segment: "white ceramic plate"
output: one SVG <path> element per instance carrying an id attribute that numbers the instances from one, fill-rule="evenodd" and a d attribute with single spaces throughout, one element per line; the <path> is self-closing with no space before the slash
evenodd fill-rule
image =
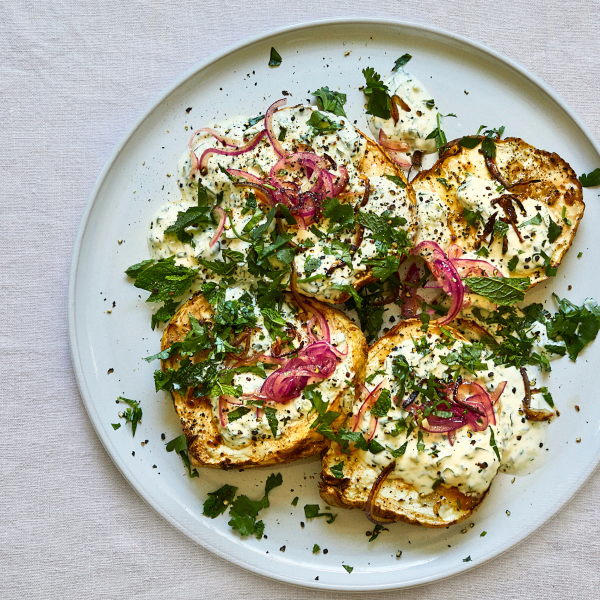
<path id="1" fill-rule="evenodd" d="M 584 482 L 600 460 L 600 403 L 595 402 L 598 364 L 600 341 L 585 350 L 575 365 L 564 358 L 555 362 L 549 383 L 562 416 L 550 427 L 546 466 L 530 476 L 515 479 L 499 474 L 483 507 L 465 524 L 436 531 L 399 523 L 370 544 L 365 534 L 372 526 L 361 513 L 341 510 L 332 526 L 320 518 L 304 524 L 303 505 L 322 502 L 317 491 L 319 460 L 302 461 L 278 468 L 243 472 L 202 470 L 200 478 L 188 479 L 178 455 L 166 452 L 160 435 L 165 431 L 167 442 L 182 432 L 169 397 L 154 392 L 152 374 L 155 366 L 140 360 L 158 349 L 161 332 L 149 330 L 151 308 L 122 272 L 130 265 L 147 257 L 147 227 L 157 207 L 177 196 L 175 167 L 193 129 L 233 114 L 259 114 L 285 90 L 293 103 L 311 100 L 310 91 L 324 85 L 348 93 L 347 113 L 366 132 L 361 69 L 370 66 L 387 73 L 394 60 L 406 51 L 414 56 L 408 68 L 425 83 L 443 113 L 455 112 L 459 118 L 444 121 L 448 139 L 477 131 L 478 125 L 507 126 L 506 135 L 518 136 L 540 148 L 558 152 L 581 174 L 600 165 L 599 147 L 583 124 L 549 87 L 507 59 L 471 41 L 425 27 L 388 21 L 342 20 L 295 26 L 247 41 L 208 60 L 182 77 L 156 100 L 114 150 L 91 193 L 74 248 L 69 287 L 69 324 L 73 364 L 85 405 L 98 434 L 114 462 L 138 493 L 170 523 L 201 545 L 232 562 L 260 574 L 294 584 L 340 590 L 371 590 L 407 587 L 439 579 L 478 565 L 515 545 L 557 512 Z M 548 289 L 537 289 L 531 298 L 552 305 L 550 290 L 580 303 L 588 296 L 600 298 L 600 281 L 590 275 L 597 246 L 596 224 L 600 217 L 595 191 L 585 190 L 586 214 L 570 252 Z M 226 515 L 211 521 L 201 515 L 206 493 L 228 482 L 252 497 L 260 497 L 268 473 L 281 471 L 285 483 L 271 493 L 271 507 L 264 512 L 267 540 L 243 539 L 229 529 Z M 144 418 L 134 439 L 129 426 L 113 431 L 121 406 L 114 403 L 118 395 L 141 400 Z M 281 53 L 284 63 L 276 69 L 267 66 L 271 45 Z M 311 553 L 315 543 L 329 552 Z M 295 496 L 301 497 L 296 508 L 290 504 Z M 341 565 L 354 566 L 350 575 Z"/>

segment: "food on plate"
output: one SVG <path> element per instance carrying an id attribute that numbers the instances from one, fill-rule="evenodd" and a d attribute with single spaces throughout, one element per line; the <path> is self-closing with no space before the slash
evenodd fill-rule
<path id="1" fill-rule="evenodd" d="M 499 365 L 488 359 L 485 345 L 470 342 L 454 328 L 431 325 L 424 332 L 421 320 L 413 319 L 402 322 L 370 348 L 364 384 L 357 387 L 354 406 L 343 427 L 348 433 L 337 436 L 342 443 L 333 443 L 322 462 L 321 496 L 330 505 L 365 510 L 369 519 L 376 523 L 403 521 L 431 527 L 447 526 L 467 518 L 483 501 L 498 471 L 513 473 L 531 470 L 544 442 L 547 423 L 555 414 L 532 405 L 541 394 L 532 389 L 525 369 Z M 477 328 L 467 321 L 461 321 L 462 331 Z M 351 439 L 351 447 L 344 452 L 344 440 Z"/>
<path id="2" fill-rule="evenodd" d="M 422 172 L 411 182 L 417 196 L 419 223 L 418 241 L 435 242 L 455 265 L 461 277 L 478 276 L 529 278 L 525 289 L 552 276 L 572 243 L 584 211 L 581 185 L 571 167 L 556 154 L 540 150 L 517 138 L 499 139 L 499 131 L 489 131 L 487 135 L 467 137 L 449 142 L 432 168 Z"/>
<path id="3" fill-rule="evenodd" d="M 236 254 L 236 277 L 261 280 L 289 290 L 292 268 L 298 273 L 297 284 L 301 293 L 331 303 L 343 303 L 354 291 L 374 279 L 384 279 L 396 270 L 416 234 L 416 202 L 405 176 L 381 148 L 350 124 L 338 95 L 337 114 L 302 105 L 285 108 L 286 99 L 275 102 L 259 118 L 235 117 L 195 131 L 180 163 L 179 184 L 183 199 L 165 205 L 152 221 L 149 238 L 150 251 L 156 259 L 175 256 L 176 264 L 199 269 L 199 277 L 205 281 L 218 281 L 232 251 Z"/>
<path id="4" fill-rule="evenodd" d="M 156 388 L 170 391 L 187 439 L 188 453 L 192 465 L 212 467 L 258 467 L 287 462 L 317 454 L 326 448 L 327 441 L 311 427 L 322 412 L 342 419 L 352 406 L 351 385 L 362 380 L 367 351 L 363 334 L 343 313 L 319 302 L 290 294 L 281 295 L 268 305 L 243 286 L 233 287 L 204 284 L 204 294 L 197 293 L 179 309 L 164 331 L 160 353 L 153 358 L 162 358 L 162 370 L 155 373 Z"/>

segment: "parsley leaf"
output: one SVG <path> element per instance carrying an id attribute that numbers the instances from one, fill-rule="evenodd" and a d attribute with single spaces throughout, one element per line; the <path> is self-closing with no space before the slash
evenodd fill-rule
<path id="1" fill-rule="evenodd" d="M 462 216 L 467 222 L 470 225 L 474 227 L 478 227 L 479 222 L 484 222 L 484 219 L 479 211 L 473 211 L 469 209 L 465 208 L 463 211 Z"/>
<path id="2" fill-rule="evenodd" d="M 559 312 L 546 322 L 547 336 L 552 340 L 564 340 L 570 360 L 574 361 L 586 345 L 595 339 L 600 329 L 600 308 L 594 301 L 588 300 L 581 306 L 577 306 L 566 299 L 561 299 L 554 293 L 553 295 L 559 306 Z"/>
<path id="3" fill-rule="evenodd" d="M 326 522 L 329 524 L 333 523 L 337 516 L 337 514 L 327 513 L 321 513 L 319 505 L 314 504 L 312 505 L 305 505 L 304 508 L 305 517 L 308 519 L 323 517 L 327 517 Z"/>
<path id="4" fill-rule="evenodd" d="M 262 536 L 264 531 L 264 523 L 261 521 L 255 521 L 259 511 L 270 506 L 268 495 L 271 490 L 283 484 L 281 474 L 271 474 L 267 479 L 265 487 L 265 493 L 262 499 L 254 501 L 243 495 L 238 496 L 232 503 L 229 514 L 230 518 L 228 524 L 242 535 L 247 535 L 254 534 L 259 540 Z"/>
<path id="5" fill-rule="evenodd" d="M 142 270 L 137 273 L 134 286 L 152 292 L 146 302 L 160 302 L 172 299 L 183 294 L 188 291 L 197 274 L 197 271 L 186 267 L 175 265 L 175 257 L 173 256 L 166 259 L 161 259 L 153 265 Z"/>
<path id="6" fill-rule="evenodd" d="M 355 220 L 353 207 L 349 204 L 340 204 L 336 198 L 326 198 L 323 204 L 323 216 L 329 220 L 328 233 L 333 233 L 346 228 L 354 227 Z"/>
<path id="7" fill-rule="evenodd" d="M 332 113 L 338 116 L 347 116 L 343 107 L 347 100 L 346 94 L 329 90 L 329 88 L 325 86 L 311 93 L 317 97 L 317 102 L 324 111 Z"/>
<path id="8" fill-rule="evenodd" d="M 480 144 L 481 140 L 476 136 L 465 136 L 458 142 L 460 146 L 470 149 L 473 149 Z"/>
<path id="9" fill-rule="evenodd" d="M 519 260 L 518 255 L 514 255 L 508 262 L 507 265 L 508 269 L 510 272 L 514 272 L 518 264 Z"/>
<path id="10" fill-rule="evenodd" d="M 582 174 L 579 179 L 582 186 L 587 188 L 590 187 L 594 187 L 600 185 L 600 168 L 597 168 L 588 174 Z"/>
<path id="11" fill-rule="evenodd" d="M 342 124 L 332 119 L 325 114 L 319 111 L 313 111 L 310 118 L 306 123 L 313 128 L 313 133 L 316 135 L 329 133 L 333 133 L 343 127 Z"/>
<path id="12" fill-rule="evenodd" d="M 191 462 L 188 455 L 187 439 L 184 433 L 183 434 L 175 438 L 166 444 L 166 448 L 167 452 L 175 451 L 179 455 L 187 469 L 189 478 L 199 477 L 197 469 L 191 469 Z"/>
<path id="13" fill-rule="evenodd" d="M 467 277 L 464 281 L 465 285 L 474 293 L 478 294 L 487 298 L 493 302 L 500 305 L 508 306 L 524 300 L 525 293 L 530 286 L 530 278 L 526 277 L 522 278 L 486 277 Z"/>
<path id="14" fill-rule="evenodd" d="M 309 276 L 314 272 L 321 266 L 322 262 L 319 258 L 313 257 L 308 257 L 305 262 L 304 267 L 305 274 Z"/>
<path id="15" fill-rule="evenodd" d="M 122 414 L 122 418 L 126 419 L 126 423 L 131 423 L 132 427 L 132 435 L 135 436 L 136 429 L 139 422 L 141 422 L 142 416 L 142 410 L 139 406 L 139 404 L 137 401 L 128 399 L 121 396 L 119 396 L 117 400 L 124 403 L 128 404 L 131 408 L 126 409 Z"/>
<path id="16" fill-rule="evenodd" d="M 375 72 L 374 68 L 368 67 L 362 71 L 366 81 L 366 85 L 363 89 L 364 94 L 369 98 L 367 106 L 366 113 L 384 119 L 389 119 L 391 116 L 391 101 L 388 88 L 383 82 L 379 74 Z"/>
<path id="17" fill-rule="evenodd" d="M 367 542 L 371 542 L 375 540 L 379 535 L 382 531 L 389 531 L 389 529 L 382 526 L 383 525 L 377 524 L 374 528 L 372 534 Z"/>
<path id="18" fill-rule="evenodd" d="M 393 175 L 385 174 L 385 177 L 397 185 L 401 188 L 406 188 L 406 184 L 404 182 L 399 176 Z"/>
<path id="19" fill-rule="evenodd" d="M 271 46 L 270 57 L 268 65 L 269 66 L 279 66 L 282 62 L 282 58 L 275 48 Z"/>
<path id="20" fill-rule="evenodd" d="M 551 244 L 560 236 L 562 232 L 562 228 L 555 223 L 550 216 L 549 220 L 548 239 Z"/>
<path id="21" fill-rule="evenodd" d="M 396 59 L 394 67 L 393 66 L 392 71 L 396 71 L 397 69 L 402 67 L 408 63 L 411 59 L 412 55 L 405 53 L 405 54 L 400 57 L 401 58 Z"/>
<path id="22" fill-rule="evenodd" d="M 557 267 L 552 266 L 551 257 L 546 254 L 543 250 L 540 250 L 539 254 L 544 260 L 545 273 L 548 277 L 552 277 L 556 276 L 557 271 Z"/>
<path id="23" fill-rule="evenodd" d="M 331 473 L 337 478 L 339 479 L 343 478 L 343 474 L 344 460 L 339 463 L 331 467 L 330 468 Z"/>
<path id="24" fill-rule="evenodd" d="M 497 457 L 499 462 L 501 462 L 501 459 L 498 447 L 497 446 L 493 429 L 490 425 L 489 427 L 490 433 L 490 445 L 494 451 Z"/>
<path id="25" fill-rule="evenodd" d="M 213 519 L 225 512 L 233 500 L 237 491 L 237 487 L 231 486 L 226 484 L 214 492 L 209 492 L 208 494 L 209 498 L 203 503 L 203 515 L 204 515 Z"/>

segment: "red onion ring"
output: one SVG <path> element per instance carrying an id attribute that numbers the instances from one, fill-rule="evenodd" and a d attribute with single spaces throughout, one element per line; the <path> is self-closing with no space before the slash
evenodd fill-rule
<path id="1" fill-rule="evenodd" d="M 444 325 L 451 322 L 459 313 L 462 307 L 464 298 L 464 287 L 460 276 L 452 262 L 444 252 L 439 245 L 432 241 L 423 241 L 413 248 L 411 253 L 415 255 L 420 255 L 426 262 L 430 270 L 446 294 L 450 296 L 452 300 L 450 308 L 447 315 L 436 320 L 437 325 Z M 432 259 L 428 259 L 423 256 L 424 251 L 428 251 L 433 255 Z"/>
<path id="2" fill-rule="evenodd" d="M 197 170 L 199 165 L 199 161 L 197 156 L 193 148 L 193 143 L 197 135 L 204 132 L 208 133 L 214 137 L 225 146 L 235 147 L 235 144 L 230 140 L 226 138 L 213 128 L 208 127 L 204 127 L 193 132 L 189 142 L 189 147 L 192 164 L 191 165 L 190 176 Z"/>
<path id="3" fill-rule="evenodd" d="M 287 102 L 287 98 L 282 98 L 271 105 L 266 112 L 264 122 L 266 133 L 273 148 L 280 157 L 286 156 L 286 153 L 274 132 L 273 125 L 273 115 L 279 107 L 284 106 Z"/>
<path id="4" fill-rule="evenodd" d="M 365 507 L 366 516 L 373 524 L 384 525 L 392 521 L 381 521 L 374 519 L 373 514 L 374 502 L 380 490 L 389 474 L 395 469 L 395 461 L 393 461 L 383 469 L 375 481 L 370 491 Z"/>
<path id="5" fill-rule="evenodd" d="M 227 215 L 226 214 L 223 208 L 219 207 L 215 207 L 213 210 L 214 213 L 219 216 L 219 222 L 216 229 L 215 233 L 209 243 L 209 248 L 213 247 L 219 239 L 223 232 Z"/>
<path id="6" fill-rule="evenodd" d="M 204 151 L 199 162 L 199 169 L 202 174 L 206 171 L 209 158 L 213 154 L 218 154 L 228 156 L 238 156 L 253 150 L 260 142 L 267 132 L 264 130 L 256 134 L 254 137 L 241 147 L 238 147 L 233 150 L 226 150 L 215 148 L 209 148 Z"/>
<path id="7" fill-rule="evenodd" d="M 390 140 L 386 133 L 384 131 L 382 127 L 379 131 L 378 140 L 379 144 L 387 149 L 394 151 L 406 152 L 406 151 L 410 150 L 410 146 L 408 143 L 404 142 Z"/>
<path id="8" fill-rule="evenodd" d="M 381 387 L 385 380 L 382 380 L 368 395 L 362 404 L 358 412 L 352 418 L 350 422 L 350 426 L 352 431 L 356 431 L 364 415 L 364 413 L 374 405 L 378 399 L 382 391 Z M 368 391 L 365 385 L 361 387 Z"/>
<path id="9" fill-rule="evenodd" d="M 492 264 L 486 261 L 478 259 L 462 259 L 464 251 L 459 245 L 453 244 L 448 249 L 447 255 L 458 271 L 463 279 L 472 275 L 478 277 L 490 276 L 491 277 L 503 277 L 503 274 Z"/>

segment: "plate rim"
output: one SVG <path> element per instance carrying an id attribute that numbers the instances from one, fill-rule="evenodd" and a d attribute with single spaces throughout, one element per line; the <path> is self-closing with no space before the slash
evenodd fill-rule
<path id="1" fill-rule="evenodd" d="M 68 333 L 71 361 L 80 395 L 93 427 L 105 450 L 121 474 L 141 498 L 172 526 L 197 544 L 221 558 L 260 576 L 299 587 L 332 591 L 357 592 L 408 589 L 439 581 L 460 574 L 500 556 L 521 543 L 558 514 L 582 487 L 600 465 L 600 448 L 598 448 L 593 466 L 583 471 L 578 477 L 568 496 L 560 503 L 554 502 L 546 508 L 547 516 L 524 536 L 484 555 L 471 564 L 458 565 L 429 576 L 398 583 L 344 585 L 308 580 L 292 580 L 272 569 L 268 569 L 228 554 L 209 540 L 202 539 L 162 508 L 137 477 L 134 470 L 126 464 L 116 452 L 111 452 L 112 443 L 107 437 L 101 424 L 90 395 L 79 355 L 80 349 L 77 340 L 75 294 L 81 248 L 92 210 L 102 185 L 125 145 L 147 118 L 173 93 L 201 71 L 245 47 L 261 42 L 278 35 L 326 26 L 344 26 L 367 25 L 408 28 L 416 33 L 439 35 L 472 48 L 516 71 L 547 95 L 578 128 L 600 157 L 600 144 L 589 128 L 554 88 L 516 61 L 481 43 L 442 28 L 405 20 L 355 16 L 342 18 L 335 17 L 301 22 L 273 29 L 246 38 L 192 65 L 171 83 L 160 90 L 119 139 L 98 175 L 88 196 L 80 220 L 72 249 L 69 270 L 67 302 Z"/>

